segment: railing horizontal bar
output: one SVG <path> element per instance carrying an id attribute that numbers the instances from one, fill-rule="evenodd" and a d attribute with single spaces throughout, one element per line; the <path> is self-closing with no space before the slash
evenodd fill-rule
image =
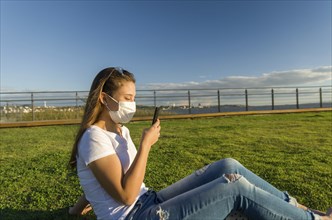
<path id="1" fill-rule="evenodd" d="M 80 93 L 87 93 L 90 91 L 34 91 L 30 92 L 0 92 L 0 94 L 29 94 L 34 93 L 32 94 L 47 93 L 77 93 L 75 92 Z"/>
<path id="2" fill-rule="evenodd" d="M 62 98 L 50 99 L 34 98 L 33 101 L 63 101 L 65 100 L 70 101 L 80 100 L 82 99 L 70 98 Z M 8 100 L 10 99 L 6 99 L 4 100 L 0 100 L 0 102 L 7 102 L 18 101 L 16 102 L 21 101 L 19 102 L 27 101 L 31 101 L 31 99 L 22 99 L 16 100 L 18 99 L 14 99 Z"/>
<path id="3" fill-rule="evenodd" d="M 200 90 L 200 91 L 204 90 L 208 91 L 219 90 L 243 90 L 248 89 L 246 90 L 261 89 L 294 89 L 295 87 L 293 86 L 283 86 L 279 87 L 254 87 L 242 88 L 238 87 L 222 88 L 191 88 L 171 89 L 137 89 L 137 92 L 145 92 L 164 91 L 189 91 Z M 77 93 L 75 92 L 84 93 L 82 92 L 86 93 L 90 92 L 85 90 L 82 90 L 78 91 L 41 91 L 21 92 L 0 92 L 0 94 L 29 94 L 34 93 L 32 94 L 47 93 Z M 321 86 L 300 86 L 295 88 L 299 89 L 304 88 L 322 88 L 331 87 L 331 85 L 325 85 Z"/>
<path id="4" fill-rule="evenodd" d="M 220 96 L 225 96 L 223 97 L 232 96 L 245 96 L 245 94 L 220 94 Z"/>

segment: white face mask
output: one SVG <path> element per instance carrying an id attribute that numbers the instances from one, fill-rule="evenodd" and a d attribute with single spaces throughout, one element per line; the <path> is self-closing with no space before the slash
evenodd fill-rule
<path id="1" fill-rule="evenodd" d="M 109 96 L 111 99 L 117 103 L 118 103 L 119 108 L 117 111 L 113 111 L 108 107 L 106 103 L 105 104 L 105 105 L 109 111 L 109 114 L 112 120 L 116 123 L 128 123 L 133 117 L 136 111 L 136 103 L 134 102 L 117 101 L 113 98 L 110 96 Z"/>

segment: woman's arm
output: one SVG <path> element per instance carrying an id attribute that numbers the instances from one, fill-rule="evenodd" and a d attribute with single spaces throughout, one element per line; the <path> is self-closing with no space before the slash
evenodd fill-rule
<path id="1" fill-rule="evenodd" d="M 89 166 L 97 179 L 103 188 L 116 200 L 126 205 L 131 205 L 135 200 L 139 192 L 144 179 L 146 168 L 148 156 L 152 145 L 157 142 L 160 132 L 160 121 L 158 120 L 155 124 L 148 129 L 145 129 L 143 132 L 141 142 L 136 156 L 132 164 L 126 174 L 123 174 L 121 163 L 117 155 L 110 155 L 97 160 L 89 164 Z"/>

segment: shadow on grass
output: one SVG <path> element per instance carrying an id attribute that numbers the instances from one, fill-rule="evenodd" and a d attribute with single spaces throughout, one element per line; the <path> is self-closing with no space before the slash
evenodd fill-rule
<path id="1" fill-rule="evenodd" d="M 88 214 L 84 216 L 73 216 L 68 214 L 68 208 L 66 208 L 50 211 L 35 211 L 19 210 L 15 210 L 6 208 L 4 209 L 0 209 L 0 219 L 3 220 L 16 220 L 20 219 L 29 220 L 95 220 L 96 218 L 94 214 Z"/>

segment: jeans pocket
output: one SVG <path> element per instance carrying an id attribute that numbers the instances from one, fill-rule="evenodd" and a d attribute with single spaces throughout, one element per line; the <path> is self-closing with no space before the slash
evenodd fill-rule
<path id="1" fill-rule="evenodd" d="M 156 192 L 152 190 L 148 190 L 147 192 L 140 197 L 133 208 L 129 213 L 125 219 L 125 220 L 129 220 L 140 219 L 136 216 L 139 216 L 145 210 L 149 207 L 153 205 L 158 203 L 159 201 L 157 197 L 157 193 Z"/>

